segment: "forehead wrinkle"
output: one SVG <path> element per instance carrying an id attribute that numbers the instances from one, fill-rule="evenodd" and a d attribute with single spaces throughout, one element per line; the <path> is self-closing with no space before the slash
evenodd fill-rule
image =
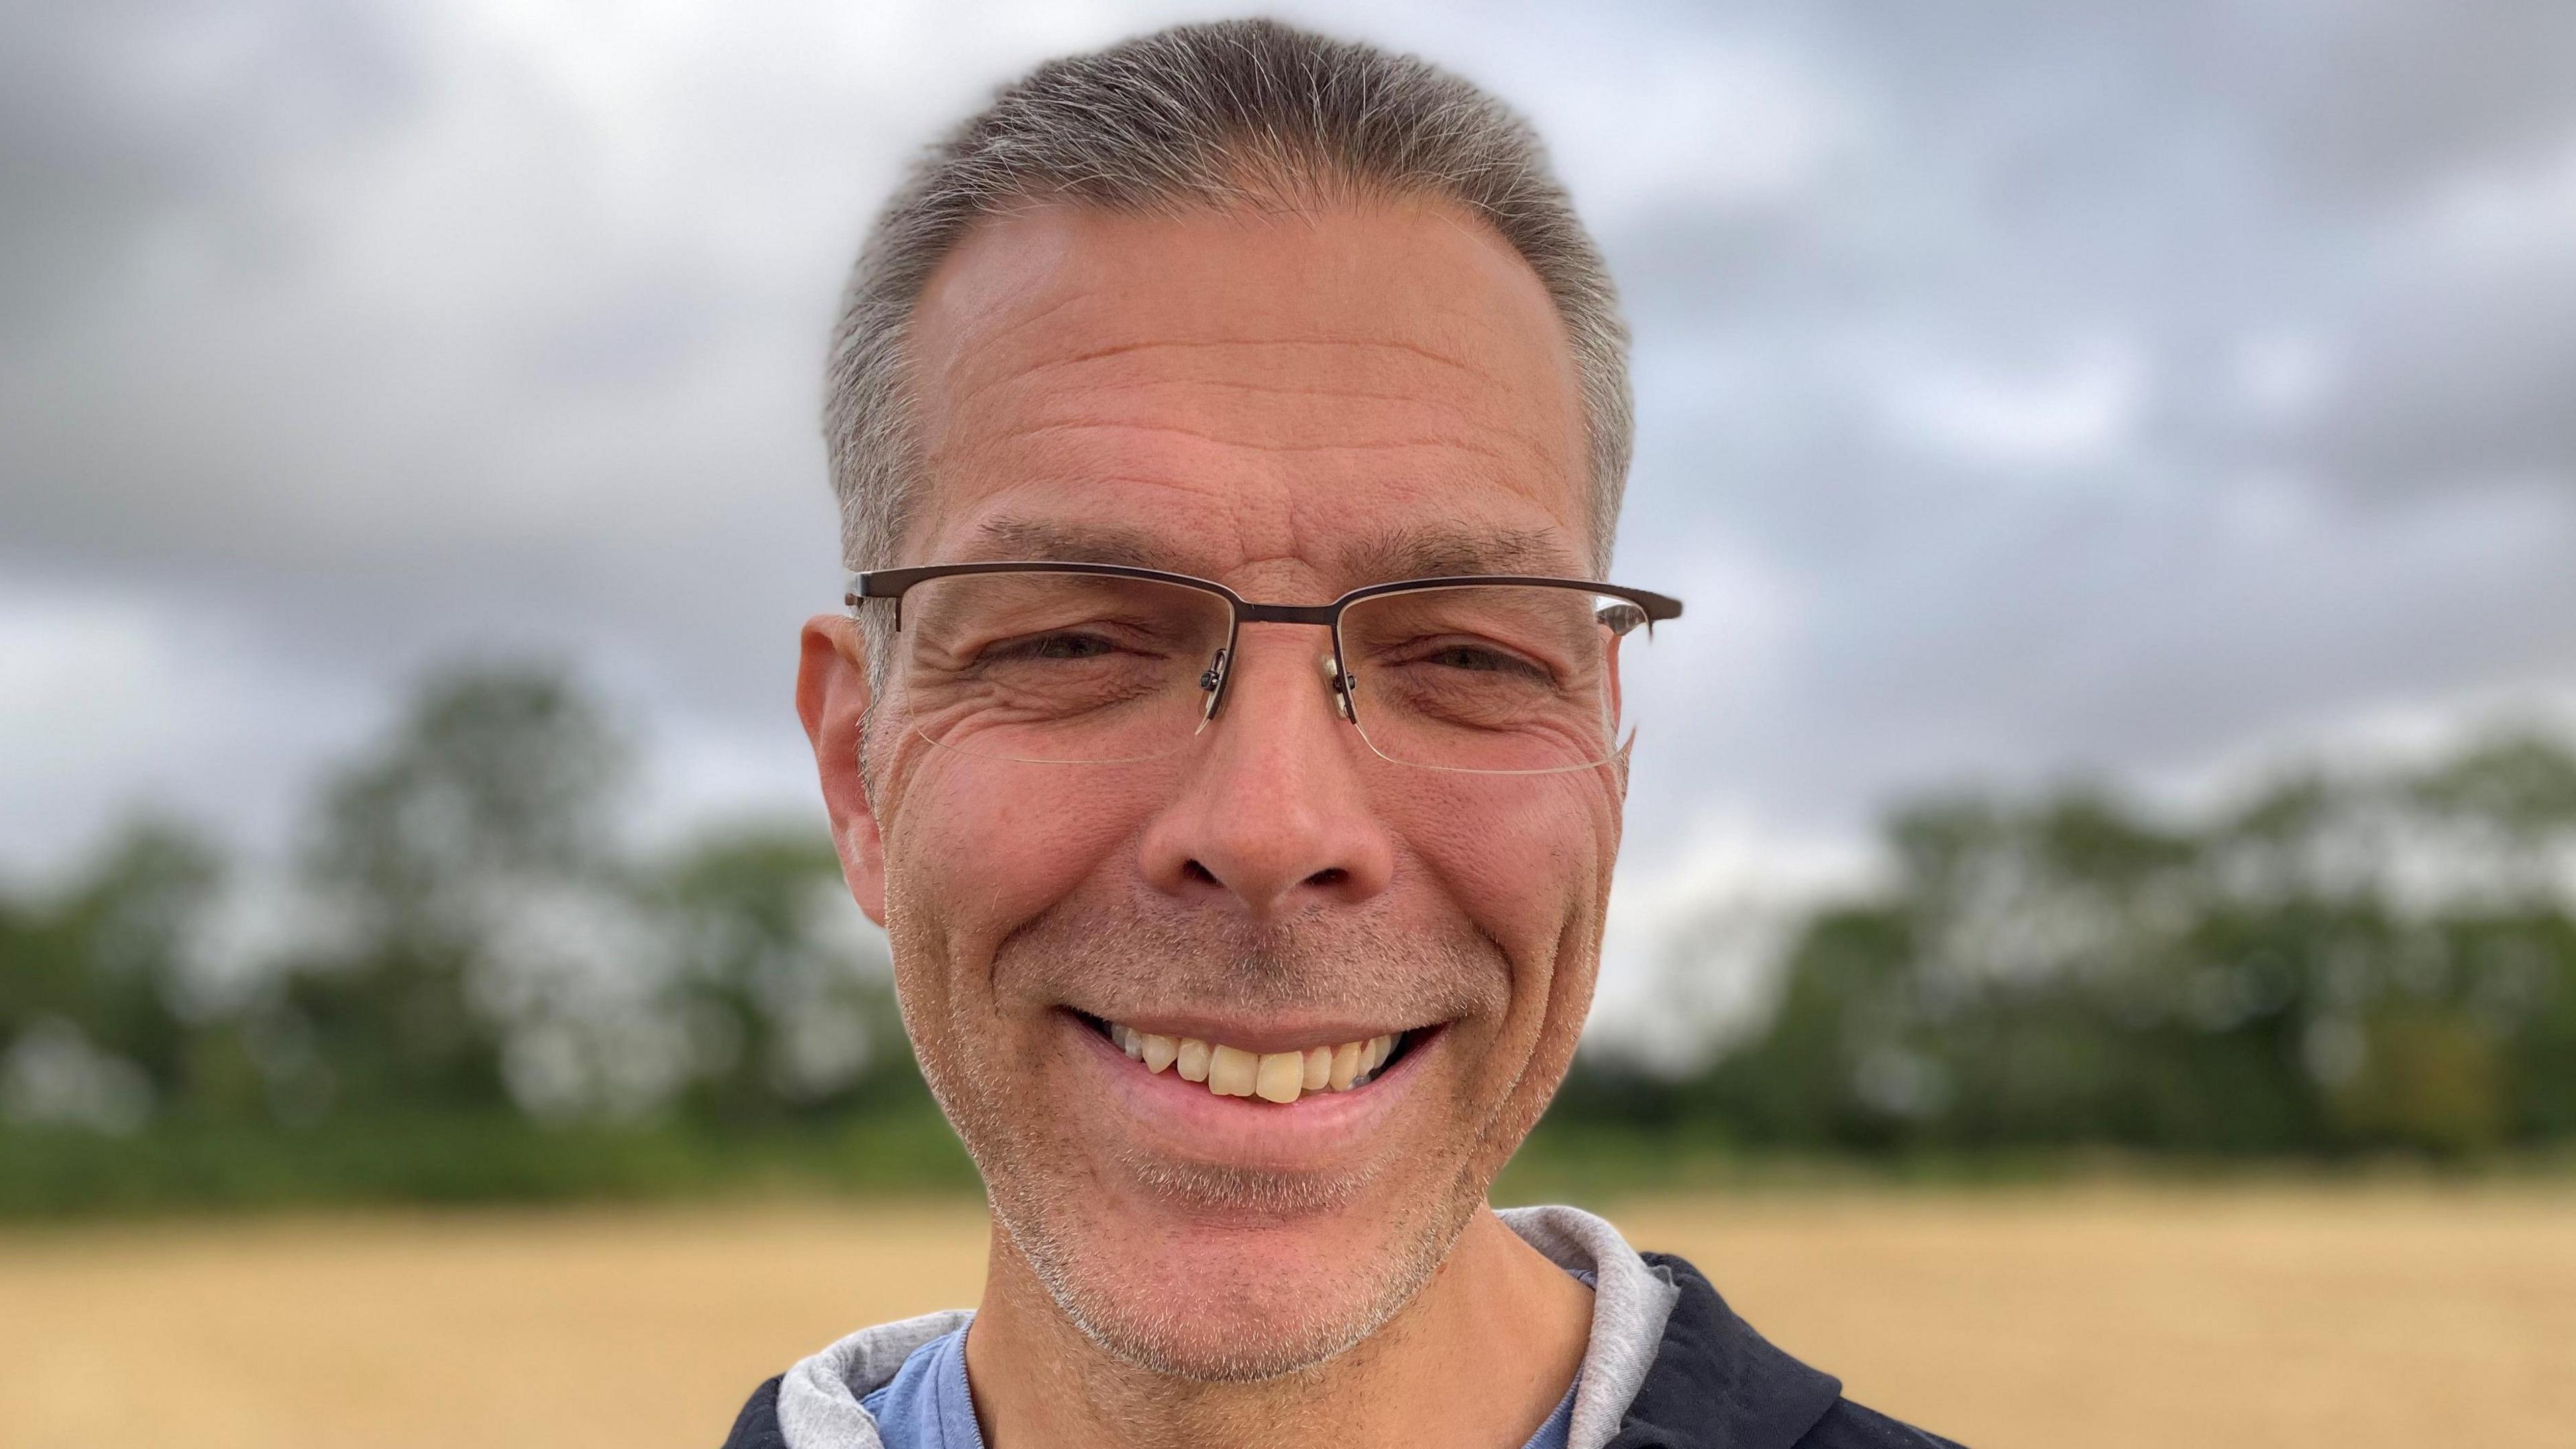
<path id="1" fill-rule="evenodd" d="M 1336 546 L 1369 525 L 1347 508 L 1307 506 L 1350 489 L 1423 519 L 1491 517 L 1486 507 L 1448 496 L 1458 484 L 1513 495 L 1508 511 L 1536 502 L 1559 538 L 1579 540 L 1587 530 L 1564 509 L 1582 489 L 1583 444 L 1555 313 L 1540 306 L 1544 340 L 1491 288 L 1469 282 L 1497 269 L 1507 292 L 1529 292 L 1519 271 L 1401 237 L 1385 292 L 1362 261 L 1377 254 L 1334 232 L 1320 255 L 1260 245 L 1233 259 L 1231 229 L 1182 254 L 1173 273 L 1147 259 L 1157 246 L 1201 238 L 1068 213 L 1072 231 L 987 222 L 949 258 L 919 302 L 915 390 L 927 476 L 971 496 L 1022 493 L 1032 511 L 1051 514 L 1047 495 L 1110 484 L 1181 489 L 1213 506 L 1199 517 L 1227 559 L 1300 557 L 1328 572 L 1343 554 L 1379 576 L 1485 570 L 1580 574 L 1571 550 L 1502 541 Z M 1081 550 L 1015 546 L 1006 534 L 977 539 L 974 551 L 1174 566 L 1174 555 L 1206 553 L 1195 538 L 1088 540 Z M 1185 304 L 1273 270 L 1279 286 L 1252 286 L 1246 306 Z M 1439 213 L 1434 235 L 1491 240 L 1471 219 Z M 1128 502 L 1115 513 L 1173 529 L 1183 520 Z M 1532 340 L 1550 343 L 1536 372 L 1522 365 Z M 1416 262 L 1441 262 L 1441 269 L 1402 283 Z"/>
<path id="2" fill-rule="evenodd" d="M 1016 370 L 1021 375 L 1032 375 L 1055 369 L 1141 353 L 1161 351 L 1193 352 L 1214 350 L 1322 348 L 1345 352 L 1355 349 L 1399 352 L 1463 372 L 1481 380 L 1490 380 L 1490 371 L 1469 360 L 1405 339 L 1338 336 L 1281 336 L 1275 337 L 1153 338 L 1104 345 L 1030 363 Z M 1033 324 L 1067 304 L 1069 300 L 1026 317 L 1014 319 L 1013 330 Z"/>
<path id="3" fill-rule="evenodd" d="M 1407 340 L 1333 337 L 1146 339 L 1098 346 L 1058 356 L 990 356 L 991 346 L 956 349 L 944 370 L 947 390 L 943 411 L 952 416 L 974 411 L 993 395 L 1062 384 L 1077 390 L 1127 392 L 1196 386 L 1244 392 L 1383 400 L 1395 403 L 1438 403 L 1456 409 L 1459 400 L 1507 390 L 1491 369 Z M 1428 361 L 1449 374 L 1444 388 L 1404 360 L 1370 368 L 1362 383 L 1342 388 L 1296 366 L 1295 358 L 1317 352 L 1343 357 L 1370 352 L 1397 354 L 1397 358 Z M 1105 364 L 1149 358 L 1157 354 L 1177 354 L 1191 365 L 1157 375 L 1124 375 Z M 1027 330 L 1062 303 L 1039 315 L 1011 322 L 1002 335 Z M 1242 365 L 1264 354 L 1281 354 L 1264 367 Z M 989 353 L 980 367 L 973 356 L 978 349 Z M 1451 388 L 1463 389 L 1445 401 L 1440 395 Z"/>
<path id="4" fill-rule="evenodd" d="M 1540 418 L 1492 407 L 1501 389 L 1487 372 L 1455 363 L 1456 376 L 1443 383 L 1417 372 L 1372 375 L 1343 386 L 1323 377 L 1260 377 L 1253 368 L 1180 375 L 1072 375 L 1040 380 L 1029 368 L 999 367 L 951 392 L 939 408 L 946 424 L 931 450 L 934 456 L 954 454 L 961 444 L 978 453 L 1018 441 L 1053 453 L 1067 443 L 1107 440 L 1115 452 L 1120 433 L 1275 455 L 1327 456 L 1412 449 L 1446 453 L 1518 491 L 1540 477 L 1552 478 L 1574 462 Z M 1236 402 L 1184 424 L 1175 418 L 1201 409 L 1169 407 L 1163 399 L 1185 402 L 1193 394 Z M 1098 459 L 1094 447 L 1067 450 Z M 984 426 L 959 431 L 971 419 Z M 1457 473 L 1456 461 L 1437 472 Z M 1273 398 L 1288 410 L 1266 406 Z"/>
<path id="5" fill-rule="evenodd" d="M 1094 384 L 1104 390 L 1119 392 L 1144 392 L 1171 389 L 1200 389 L 1277 396 L 1414 405 L 1427 401 L 1419 391 L 1400 389 L 1383 390 L 1359 386 L 1334 386 L 1317 381 L 1275 382 L 1236 377 L 1186 377 L 1141 378 Z"/>
<path id="6" fill-rule="evenodd" d="M 1035 439 L 1106 432 L 1182 438 L 1226 448 L 1265 453 L 1302 455 L 1375 452 L 1421 449 L 1471 453 L 1503 466 L 1520 460 L 1510 451 L 1460 435 L 1444 434 L 1415 437 L 1377 438 L 1359 442 L 1280 442 L 1223 434 L 1175 423 L 1153 423 L 1121 419 L 1065 421 L 1035 424 L 1016 430 L 1021 437 Z"/>

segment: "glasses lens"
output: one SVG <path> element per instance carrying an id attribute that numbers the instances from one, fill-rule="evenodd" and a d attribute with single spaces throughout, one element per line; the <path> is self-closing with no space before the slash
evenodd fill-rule
<path id="1" fill-rule="evenodd" d="M 1227 644 L 1232 613 L 1223 599 L 1201 590 L 1159 582 L 1074 573 L 999 572 L 939 577 L 916 585 L 903 596 L 897 640 L 900 681 L 896 701 L 911 727 L 935 744 L 979 757 L 1037 762 L 1119 762 L 1154 758 L 1183 748 L 1205 722 L 1210 679 Z"/>
<path id="2" fill-rule="evenodd" d="M 1590 767 L 1615 757 L 1631 739 L 1636 722 L 1623 707 L 1648 669 L 1651 633 L 1642 610 L 1628 601 L 1579 589 L 1509 585 L 1471 585 L 1378 595 L 1356 602 L 1343 615 L 1339 645 L 1346 672 L 1356 678 L 1351 697 L 1357 724 L 1373 750 L 1390 761 L 1418 766 L 1495 773 L 1532 773 Z"/>

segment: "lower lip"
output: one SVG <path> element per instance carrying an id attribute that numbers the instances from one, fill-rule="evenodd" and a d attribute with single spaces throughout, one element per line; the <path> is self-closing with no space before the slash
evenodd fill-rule
<path id="1" fill-rule="evenodd" d="M 1078 1034 L 1106 1079 L 1110 1096 L 1161 1149 L 1188 1159 L 1275 1170 L 1300 1170 L 1346 1162 L 1349 1150 L 1399 1109 L 1421 1074 L 1415 1069 L 1445 1042 L 1446 1032 L 1438 1027 L 1412 1033 L 1404 1052 L 1364 1086 L 1353 1090 L 1305 1093 L 1294 1104 L 1276 1104 L 1257 1097 L 1220 1096 L 1181 1077 L 1175 1067 L 1154 1074 L 1081 1019 L 1068 1013 L 1062 1016 L 1066 1029 Z"/>

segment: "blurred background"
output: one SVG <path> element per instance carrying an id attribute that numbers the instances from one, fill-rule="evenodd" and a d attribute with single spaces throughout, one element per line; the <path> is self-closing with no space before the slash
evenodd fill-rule
<path id="1" fill-rule="evenodd" d="M 1379 1 L 1277 13 L 1431 56 L 1527 110 L 1609 253 L 1635 330 L 1640 440 L 1615 577 L 1684 596 L 1694 702 L 1643 741 L 1599 1004 L 1583 1063 L 1499 1196 L 1614 1206 L 1639 1240 L 1696 1251 L 1753 1318 L 1878 1402 L 1981 1444 L 2555 1442 L 2576 1402 L 2576 349 L 2576 9 L 2542 0 L 1536 6 Z M 13 1443 L 714 1442 L 749 1384 L 868 1317 L 971 1299 L 982 1261 L 973 1176 L 914 1075 L 887 990 L 882 942 L 841 892 L 789 698 L 796 626 L 841 584 L 815 421 L 823 334 L 856 239 L 910 151 L 1036 59 L 1219 9 L 1167 4 L 118 3 L 0 8 L 0 1294 L 43 1309 L 0 1313 L 0 1436 Z M 138 1351 L 189 1391 L 137 1399 Z"/>

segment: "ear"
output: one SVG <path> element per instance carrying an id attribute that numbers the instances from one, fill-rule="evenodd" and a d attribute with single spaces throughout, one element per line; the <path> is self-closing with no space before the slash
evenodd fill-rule
<path id="1" fill-rule="evenodd" d="M 814 752 L 834 841 L 850 892 L 867 916 L 881 927 L 885 922 L 883 849 L 878 824 L 866 791 L 861 764 L 862 722 L 869 700 L 865 640 L 857 620 L 846 615 L 822 614 L 809 619 L 802 630 L 796 706 Z"/>

